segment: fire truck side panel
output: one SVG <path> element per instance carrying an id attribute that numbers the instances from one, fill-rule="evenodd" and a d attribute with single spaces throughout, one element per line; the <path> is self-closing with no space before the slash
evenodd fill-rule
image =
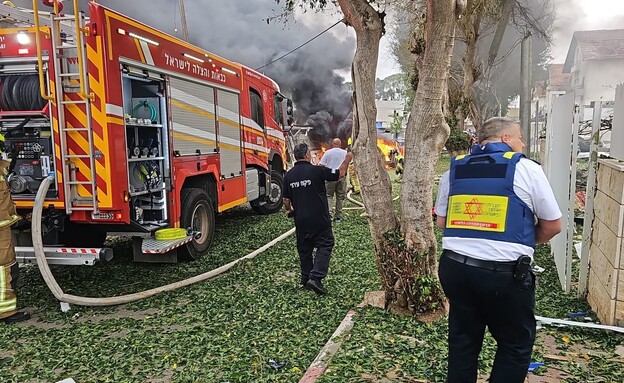
<path id="1" fill-rule="evenodd" d="M 172 222 L 179 220 L 179 203 L 181 188 L 185 186 L 197 186 L 197 180 L 186 180 L 187 177 L 196 177 L 210 172 L 218 184 L 217 204 L 220 211 L 246 202 L 246 187 L 243 170 L 245 165 L 241 152 L 242 145 L 248 146 L 241 141 L 241 98 L 239 94 L 240 84 L 240 66 L 218 57 L 118 14 L 99 5 L 91 3 L 92 14 L 98 11 L 102 14 L 100 24 L 106 25 L 103 32 L 109 42 L 106 64 L 111 68 L 118 65 L 119 58 L 126 63 L 138 63 L 141 68 L 166 75 L 169 85 L 168 105 L 171 136 L 173 191 L 175 197 L 168 200 L 174 202 L 171 211 Z M 265 158 L 261 163 L 267 167 Z"/>
<path id="2" fill-rule="evenodd" d="M 87 52 L 89 89 L 95 96 L 91 104 L 91 122 L 93 134 L 94 154 L 96 166 L 98 207 L 100 211 L 108 211 L 116 221 L 128 222 L 123 195 L 123 185 L 114 181 L 127 176 L 125 167 L 119 165 L 124 163 L 126 157 L 118 155 L 125 150 L 123 127 L 123 118 L 114 107 L 114 103 L 107 101 L 115 98 L 120 91 L 120 82 L 112 89 L 109 84 L 112 79 L 108 78 L 109 71 L 105 65 L 104 54 L 104 41 L 101 35 L 91 35 L 86 38 Z M 85 105 L 67 105 L 65 114 L 68 127 L 73 123 L 86 127 Z M 73 132 L 69 135 L 74 142 L 69 146 L 72 151 L 88 153 L 88 147 L 87 132 Z M 93 217 L 88 212 L 80 211 L 70 217 L 74 221 L 91 221 Z M 81 171 L 81 178 L 90 179 L 90 171 Z M 90 197 L 91 191 L 86 189 L 80 194 L 86 197 Z M 75 94 L 71 94 L 72 99 L 78 100 L 79 96 Z M 90 169 L 87 165 L 82 169 Z"/>
<path id="3" fill-rule="evenodd" d="M 181 190 L 186 187 L 190 187 L 207 188 L 208 194 L 215 199 L 211 202 L 215 203 L 217 195 L 215 174 L 218 174 L 218 165 L 210 164 L 206 161 L 199 161 L 195 158 L 188 157 L 184 158 L 178 158 L 174 160 L 174 164 L 176 172 L 173 178 L 173 189 L 172 193 L 177 193 L 178 197 Z M 180 197 L 176 198 L 170 198 L 171 218 L 172 227 L 180 227 L 180 220 L 182 207 Z"/>

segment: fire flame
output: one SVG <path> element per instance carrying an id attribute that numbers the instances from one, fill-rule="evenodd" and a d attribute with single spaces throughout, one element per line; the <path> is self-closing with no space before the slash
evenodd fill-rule
<path id="1" fill-rule="evenodd" d="M 399 156 L 402 157 L 404 156 L 404 147 L 398 144 L 398 142 L 379 137 L 377 139 L 377 145 L 379 149 L 381 154 L 383 154 L 383 158 L 386 168 L 390 169 L 395 167 Z M 320 146 L 320 148 L 312 151 L 312 161 L 314 164 L 318 164 L 324 154 L 328 149 L 324 146 Z M 394 156 L 392 155 L 394 152 Z"/>
<path id="2" fill-rule="evenodd" d="M 397 158 L 400 155 L 402 158 L 404 155 L 404 147 L 399 145 L 397 142 L 378 137 L 377 140 L 377 145 L 383 155 L 384 162 L 387 168 L 392 168 L 396 166 Z M 394 156 L 392 155 L 394 152 Z"/>

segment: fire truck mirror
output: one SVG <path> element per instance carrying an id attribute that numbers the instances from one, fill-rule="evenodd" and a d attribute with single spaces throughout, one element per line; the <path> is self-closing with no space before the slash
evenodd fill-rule
<path id="1" fill-rule="evenodd" d="M 282 103 L 283 110 L 282 117 L 282 125 L 285 132 L 289 131 L 294 121 L 293 115 L 294 111 L 292 100 L 286 98 L 281 101 Z"/>
<path id="2" fill-rule="evenodd" d="M 288 99 L 287 100 L 287 115 L 291 117 L 293 116 L 293 109 L 294 111 L 292 100 Z"/>

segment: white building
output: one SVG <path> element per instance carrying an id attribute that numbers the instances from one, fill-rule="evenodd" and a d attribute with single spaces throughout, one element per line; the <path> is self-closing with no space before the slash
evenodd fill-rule
<path id="1" fill-rule="evenodd" d="M 405 104 L 404 100 L 391 100 L 386 101 L 382 100 L 376 100 L 376 105 L 377 111 L 376 122 L 381 123 L 384 129 L 388 129 L 394 120 L 394 114 L 403 115 Z"/>
<path id="2" fill-rule="evenodd" d="M 563 73 L 571 73 L 571 89 L 575 94 L 575 101 L 582 106 L 587 105 L 592 101 L 611 101 L 615 99 L 615 89 L 617 85 L 624 83 L 624 29 L 611 30 L 578 31 L 574 33 L 563 68 Z"/>

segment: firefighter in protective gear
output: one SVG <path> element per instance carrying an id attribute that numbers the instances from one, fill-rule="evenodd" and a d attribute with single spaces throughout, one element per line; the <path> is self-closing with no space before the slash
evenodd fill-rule
<path id="1" fill-rule="evenodd" d="M 7 323 L 17 322 L 28 319 L 30 315 L 27 313 L 17 312 L 17 301 L 15 292 L 19 271 L 12 240 L 11 226 L 21 218 L 16 214 L 15 206 L 11 199 L 10 190 L 7 178 L 10 162 L 0 158 L 0 321 Z M 4 147 L 5 141 L 4 136 L 0 133 L 0 156 L 4 151 Z"/>
<path id="2" fill-rule="evenodd" d="M 356 171 L 354 162 L 351 162 L 348 167 L 348 174 L 349 180 L 353 193 L 358 194 L 360 193 L 360 186 Z"/>
<path id="3" fill-rule="evenodd" d="M 360 193 L 360 186 L 356 171 L 354 162 L 353 161 L 349 163 L 348 170 L 348 176 L 349 182 L 351 186 L 352 191 L 355 195 Z M 350 136 L 347 141 L 347 151 L 350 152 L 351 150 L 352 143 L 352 139 Z"/>
<path id="4" fill-rule="evenodd" d="M 399 153 L 396 158 L 396 165 L 395 172 L 398 176 L 398 180 L 402 180 L 404 169 L 404 157 Z"/>

